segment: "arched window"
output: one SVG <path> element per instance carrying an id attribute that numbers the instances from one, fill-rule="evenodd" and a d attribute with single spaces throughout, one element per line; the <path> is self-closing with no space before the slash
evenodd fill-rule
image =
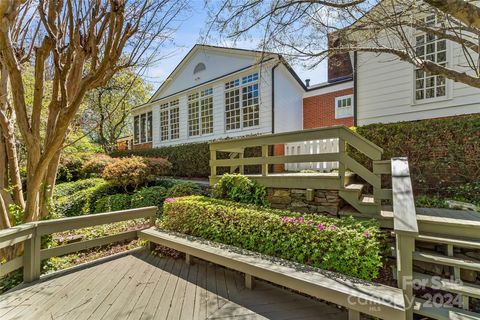
<path id="1" fill-rule="evenodd" d="M 204 63 L 201 62 L 197 64 L 194 69 L 193 74 L 196 74 L 206 69 L 206 67 Z"/>

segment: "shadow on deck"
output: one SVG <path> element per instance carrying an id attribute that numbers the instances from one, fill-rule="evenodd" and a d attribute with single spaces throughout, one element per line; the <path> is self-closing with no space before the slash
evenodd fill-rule
<path id="1" fill-rule="evenodd" d="M 346 319 L 347 313 L 337 308 L 257 280 L 254 290 L 245 289 L 243 274 L 195 258 L 193 265 L 186 265 L 183 260 L 154 256 L 142 249 L 134 252 L 77 267 L 67 271 L 55 273 L 29 285 L 24 284 L 0 296 L 0 319 L 192 319 Z"/>

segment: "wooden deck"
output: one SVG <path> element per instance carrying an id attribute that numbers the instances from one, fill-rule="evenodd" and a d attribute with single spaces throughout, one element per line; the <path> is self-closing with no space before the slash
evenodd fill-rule
<path id="1" fill-rule="evenodd" d="M 11 291 L 0 296 L 0 316 L 2 320 L 13 319 L 204 319 L 347 319 L 347 313 L 333 306 L 288 291 L 261 281 L 256 281 L 254 290 L 245 289 L 243 274 L 196 259 L 193 265 L 188 265 L 181 259 L 164 258 L 153 256 L 143 250 L 105 260 L 101 263 L 89 264 L 45 277 L 29 285 L 22 285 Z"/>

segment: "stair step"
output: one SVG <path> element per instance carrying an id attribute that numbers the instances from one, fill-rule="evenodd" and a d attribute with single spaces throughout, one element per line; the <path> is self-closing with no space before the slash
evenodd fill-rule
<path id="1" fill-rule="evenodd" d="M 361 198 L 361 203 L 367 205 L 375 205 L 375 200 L 373 196 L 374 195 L 363 195 Z"/>
<path id="2" fill-rule="evenodd" d="M 361 192 L 363 190 L 364 186 L 364 184 L 350 184 L 346 186 L 345 185 L 345 190 L 350 191 L 354 191 Z"/>
<path id="3" fill-rule="evenodd" d="M 480 249 L 480 242 L 473 239 L 463 238 L 448 238 L 443 235 L 439 235 L 431 233 L 427 233 L 418 235 L 417 240 L 427 242 L 443 244 L 449 244 L 458 247 L 469 248 L 473 248 Z"/>
<path id="4" fill-rule="evenodd" d="M 480 271 L 480 263 L 475 261 L 469 260 L 453 257 L 448 257 L 443 255 L 426 253 L 420 252 L 413 252 L 413 258 L 414 260 L 444 265 L 455 267 L 458 267 L 469 270 Z"/>
<path id="5" fill-rule="evenodd" d="M 423 299 L 415 298 L 414 305 L 414 312 L 417 314 L 428 317 L 433 319 L 446 320 L 461 320 L 459 319 L 467 320 L 480 319 L 480 314 L 468 311 L 451 306 L 438 307 L 434 307 L 433 303 Z"/>
<path id="6" fill-rule="evenodd" d="M 417 280 L 421 280 L 423 284 L 430 288 L 435 287 L 434 289 L 438 289 L 475 298 L 480 298 L 480 286 L 472 284 L 468 284 L 464 283 L 462 284 L 458 283 L 453 280 L 437 277 L 435 277 L 435 283 L 432 283 L 432 276 L 426 274 L 413 272 L 413 278 Z"/>

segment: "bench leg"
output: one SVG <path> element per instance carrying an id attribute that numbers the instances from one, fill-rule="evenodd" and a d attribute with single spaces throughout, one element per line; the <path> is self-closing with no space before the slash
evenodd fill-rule
<path id="1" fill-rule="evenodd" d="M 249 274 L 245 274 L 245 286 L 246 288 L 251 290 L 252 288 L 253 290 L 253 277 L 250 275 Z"/>
<path id="2" fill-rule="evenodd" d="M 192 263 L 192 258 L 190 254 L 185 254 L 185 262 L 187 265 L 191 265 Z"/>
<path id="3" fill-rule="evenodd" d="M 350 309 L 348 309 L 348 320 L 360 320 L 360 312 Z"/>

